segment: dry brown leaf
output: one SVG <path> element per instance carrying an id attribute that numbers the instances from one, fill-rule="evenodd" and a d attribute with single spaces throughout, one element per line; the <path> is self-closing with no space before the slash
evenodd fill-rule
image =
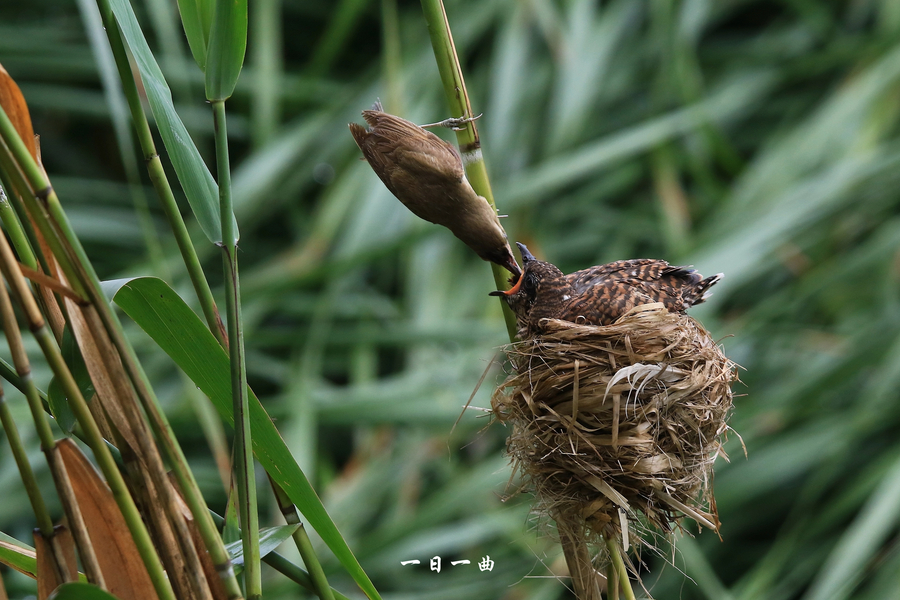
<path id="1" fill-rule="evenodd" d="M 202 535 L 187 504 L 184 500 L 180 489 L 173 475 L 169 478 L 175 491 L 175 495 L 179 510 L 191 534 L 194 544 L 197 549 L 202 568 L 209 586 L 211 597 L 215 600 L 228 600 L 228 595 L 221 578 L 220 574 L 206 548 Z"/>
<path id="2" fill-rule="evenodd" d="M 65 466 L 71 480 L 78 506 L 87 527 L 108 591 L 122 600 L 157 600 L 153 585 L 124 519 L 107 484 L 71 439 L 62 439 L 57 445 L 59 455 Z"/>
<path id="3" fill-rule="evenodd" d="M 68 581 L 63 581 L 59 575 L 51 546 L 51 542 L 47 540 L 36 530 L 34 534 L 35 549 L 37 564 L 38 600 L 44 600 L 60 585 L 69 581 L 76 581 L 78 572 L 75 551 L 75 544 L 71 532 L 65 527 L 59 526 L 54 529 L 54 541 L 64 556 L 69 576 Z"/>
<path id="4" fill-rule="evenodd" d="M 68 298 L 63 298 L 68 313 L 72 331 L 83 357 L 98 399 L 109 419 L 130 449 L 137 454 L 140 447 L 136 435 L 149 435 L 146 431 L 134 432 L 121 406 L 131 394 L 130 386 L 127 381 L 120 381 L 126 376 L 117 356 L 116 372 L 111 374 L 100 348 L 102 343 L 108 355 L 114 355 L 111 342 L 107 336 L 98 341 L 88 326 L 83 311 L 93 311 L 93 307 L 81 307 Z M 118 381 L 113 377 L 120 377 Z"/>
<path id="5" fill-rule="evenodd" d="M 0 65 L 0 104 L 33 157 L 37 159 L 36 148 L 34 138 L 34 133 L 27 104 L 18 86 L 2 65 Z"/>

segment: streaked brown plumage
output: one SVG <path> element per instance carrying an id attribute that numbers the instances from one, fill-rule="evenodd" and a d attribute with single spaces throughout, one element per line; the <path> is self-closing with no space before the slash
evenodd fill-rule
<path id="1" fill-rule="evenodd" d="M 540 319 L 553 318 L 582 324 L 609 325 L 635 306 L 661 301 L 670 312 L 684 312 L 687 308 L 701 303 L 710 295 L 709 288 L 722 278 L 722 273 L 706 278 L 689 267 L 673 266 L 662 260 L 647 259 L 625 260 L 593 267 L 565 275 L 553 264 L 535 259 L 523 244 L 517 243 L 522 256 L 524 271 L 516 285 L 507 292 L 498 291 L 491 294 L 503 296 L 517 317 L 520 338 L 524 339 L 540 334 Z"/>
<path id="2" fill-rule="evenodd" d="M 497 214 L 484 197 L 477 195 L 466 178 L 461 158 L 456 148 L 430 132 L 408 121 L 382 111 L 379 103 L 371 109 L 361 112 L 369 126 L 368 130 L 357 124 L 349 124 L 351 132 L 371 167 L 392 193 L 415 214 L 424 220 L 447 227 L 482 258 L 499 264 L 517 276 L 520 272 Z"/>

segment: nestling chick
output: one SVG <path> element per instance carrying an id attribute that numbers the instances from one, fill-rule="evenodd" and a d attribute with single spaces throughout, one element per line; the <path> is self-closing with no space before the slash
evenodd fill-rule
<path id="1" fill-rule="evenodd" d="M 520 340 L 540 334 L 540 320 L 548 317 L 581 324 L 610 325 L 635 306 L 661 301 L 670 312 L 681 312 L 706 300 L 710 296 L 709 288 L 723 278 L 722 273 L 705 279 L 691 267 L 673 266 L 662 260 L 644 259 L 618 261 L 565 275 L 554 265 L 534 258 L 524 244 L 517 243 L 522 256 L 524 271 L 514 287 L 507 291 L 497 291 L 490 294 L 504 297 L 517 318 Z"/>
<path id="2" fill-rule="evenodd" d="M 477 195 L 467 180 L 460 155 L 456 148 L 430 132 L 408 121 L 382 111 L 379 102 L 372 109 L 361 112 L 369 126 L 368 130 L 355 123 L 349 124 L 352 135 L 372 168 L 386 186 L 405 206 L 422 219 L 444 226 L 476 252 L 481 258 L 503 266 L 517 277 L 521 272 L 516 262 L 496 212 L 484 197 Z"/>

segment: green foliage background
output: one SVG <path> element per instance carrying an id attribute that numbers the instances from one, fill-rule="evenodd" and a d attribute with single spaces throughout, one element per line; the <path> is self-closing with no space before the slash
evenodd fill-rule
<path id="1" fill-rule="evenodd" d="M 900 586 L 900 439 L 900 294 L 900 141 L 900 8 L 892 1 L 617 0 L 613 1 L 457 0 L 446 6 L 474 104 L 497 203 L 510 236 L 568 271 L 617 259 L 651 256 L 727 275 L 708 304 L 693 311 L 743 368 L 732 425 L 743 439 L 731 434 L 714 479 L 723 540 L 708 532 L 644 554 L 644 583 L 659 599 L 894 599 Z M 385 598 L 565 598 L 566 589 L 548 575 L 562 563 L 557 548 L 535 535 L 544 524 L 529 520 L 527 497 L 501 502 L 510 474 L 503 452 L 504 428 L 471 409 L 451 435 L 453 423 L 506 334 L 488 267 L 443 229 L 419 221 L 394 199 L 360 158 L 346 127 L 379 96 L 388 111 L 421 123 L 448 117 L 420 8 L 416 2 L 258 0 L 252 2 L 248 61 L 229 108 L 235 202 L 239 221 L 249 378 L 363 565 Z M 101 84 L 102 63 L 90 40 L 106 41 L 87 17 L 89 1 L 37 0 L 0 4 L 0 61 L 19 83 L 30 105 L 48 171 L 102 278 L 155 273 L 194 302 L 177 252 L 130 144 L 112 125 L 122 116 L 114 93 Z M 172 1 L 140 0 L 134 4 L 192 136 L 212 166 L 212 114 L 203 101 L 203 78 L 190 57 Z M 224 506 L 224 493 L 196 414 L 203 406 L 169 360 L 135 329 L 134 337 L 213 508 Z M 27 541 L 33 522 L 5 442 L 0 450 L 0 530 Z M 298 597 L 297 589 L 267 570 L 266 597 Z M 219 254 L 194 227 L 212 278 L 220 277 Z M 472 402 L 484 408 L 500 373 L 493 370 Z M 29 581 L 3 572 L 13 597 L 29 594 Z M 399 562 L 443 557 L 441 574 Z M 474 564 L 487 554 L 496 562 L 492 572 L 479 572 Z M 8 391 L 24 420 L 25 401 Z M 128 186 L 128 172 L 140 173 L 140 186 Z M 33 436 L 34 466 L 44 468 Z M 261 520 L 276 523 L 274 507 Z M 338 574 L 332 585 L 350 591 Z"/>

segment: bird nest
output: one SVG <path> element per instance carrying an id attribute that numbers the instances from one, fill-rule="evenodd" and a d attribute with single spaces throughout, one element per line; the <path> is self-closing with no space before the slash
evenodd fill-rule
<path id="1" fill-rule="evenodd" d="M 602 539 L 620 541 L 627 551 L 630 529 L 644 531 L 642 520 L 664 532 L 670 532 L 686 515 L 705 527 L 718 532 L 719 526 L 712 490 L 712 464 L 722 452 L 721 444 L 732 402 L 731 383 L 737 379 L 736 365 L 726 357 L 707 331 L 690 316 L 671 313 L 658 303 L 637 306 L 610 326 L 592 326 L 551 319 L 541 321 L 541 335 L 511 345 L 507 351 L 513 370 L 491 397 L 495 418 L 512 425 L 507 447 L 515 469 L 522 473 L 525 486 L 535 493 L 537 514 L 553 517 L 559 530 L 577 528 L 588 543 L 597 544 Z"/>

